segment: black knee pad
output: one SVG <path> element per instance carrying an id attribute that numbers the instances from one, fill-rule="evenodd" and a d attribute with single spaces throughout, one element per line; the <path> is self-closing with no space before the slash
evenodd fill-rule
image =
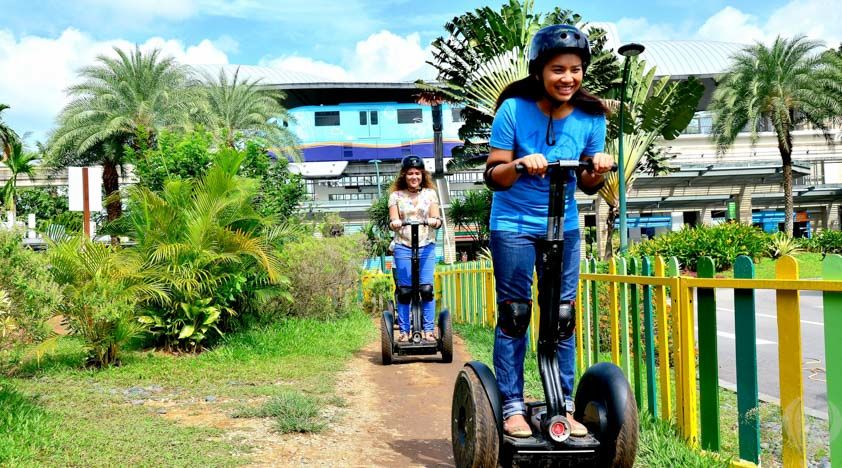
<path id="1" fill-rule="evenodd" d="M 498 304 L 498 318 L 497 323 L 503 333 L 514 338 L 520 338 L 525 336 L 530 322 L 532 305 L 530 301 L 521 302 L 519 301 L 507 301 Z"/>
<path id="2" fill-rule="evenodd" d="M 398 302 L 401 304 L 410 304 L 412 300 L 412 286 L 398 286 Z"/>
<path id="3" fill-rule="evenodd" d="M 429 284 L 420 284 L 420 292 L 421 300 L 425 302 L 434 301 L 434 290 L 433 285 Z"/>
<path id="4" fill-rule="evenodd" d="M 559 305 L 559 325 L 560 339 L 564 340 L 573 335 L 575 331 L 575 304 L 570 302 L 565 302 Z"/>

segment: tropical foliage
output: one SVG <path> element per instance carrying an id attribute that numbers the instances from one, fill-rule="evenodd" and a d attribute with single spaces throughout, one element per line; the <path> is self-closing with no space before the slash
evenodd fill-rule
<path id="1" fill-rule="evenodd" d="M 157 48 L 145 54 L 137 47 L 130 52 L 114 47 L 117 57 L 103 55 L 97 56 L 97 64 L 82 68 L 79 74 L 81 82 L 68 88 L 70 100 L 58 117 L 58 127 L 52 134 L 48 145 L 51 165 L 63 167 L 73 164 L 95 164 L 103 166 L 103 186 L 107 196 L 119 190 L 118 169 L 125 161 L 125 147 L 141 148 L 136 135 L 147 135 L 151 142 L 161 129 L 190 127 L 190 114 L 198 112 L 197 92 L 187 77 L 186 69 L 170 57 L 163 57 Z M 120 197 L 112 197 L 108 205 L 108 219 L 112 221 L 121 215 Z"/>
<path id="2" fill-rule="evenodd" d="M 208 132 L 197 130 L 186 134 L 163 131 L 158 135 L 155 147 L 151 148 L 145 143 L 149 140 L 143 135 L 138 135 L 139 149 L 126 148 L 126 161 L 133 163 L 134 173 L 138 180 L 138 184 L 155 191 L 162 190 L 167 180 L 187 180 L 203 176 L 206 172 L 211 163 L 210 147 L 212 142 L 212 136 Z"/>
<path id="3" fill-rule="evenodd" d="M 138 319 L 138 303 L 143 302 L 169 304 L 169 292 L 166 285 L 142 259 L 128 251 L 94 242 L 83 236 L 76 236 L 51 245 L 48 254 L 52 273 L 56 281 L 62 285 L 63 297 L 59 309 L 70 330 L 84 338 L 89 355 L 88 364 L 99 367 L 118 364 L 122 349 L 145 328 Z"/>
<path id="4" fill-rule="evenodd" d="M 278 90 L 271 90 L 261 87 L 259 80 L 253 81 L 239 77 L 239 67 L 233 76 L 228 76 L 222 68 L 216 78 L 206 74 L 204 80 L 210 127 L 225 146 L 232 148 L 244 146 L 244 139 L 248 139 L 268 147 L 277 147 L 284 156 L 300 156 L 295 147 L 296 137 L 282 124 L 292 118 L 281 104 L 286 95 Z"/>
<path id="5" fill-rule="evenodd" d="M 450 222 L 462 231 L 468 232 L 472 239 L 479 248 L 486 247 L 488 244 L 490 233 L 489 229 L 492 197 L 492 192 L 486 188 L 478 190 L 466 191 L 464 198 L 458 198 L 452 199 L 448 211 L 448 215 Z"/>
<path id="6" fill-rule="evenodd" d="M 624 111 L 623 161 L 625 174 L 611 173 L 605 175 L 605 184 L 599 193 L 610 208 L 606 223 L 608 239 L 612 238 L 615 222 L 619 213 L 619 177 L 625 177 L 627 191 L 639 174 L 645 169 L 657 173 L 669 170 L 663 155 L 665 150 L 660 146 L 663 141 L 673 140 L 686 128 L 693 116 L 705 87 L 694 77 L 676 82 L 665 76 L 655 81 L 655 67 L 648 68 L 644 60 L 633 60 L 631 64 L 628 94 Z M 620 112 L 615 110 L 608 118 L 608 132 L 605 151 L 619 158 L 618 144 Z M 607 241 L 604 255 L 609 258 L 612 254 L 612 244 Z"/>
<path id="7" fill-rule="evenodd" d="M 779 36 L 770 47 L 760 43 L 747 47 L 734 57 L 732 66 L 719 83 L 709 108 L 714 114 L 712 136 L 720 151 L 726 151 L 734 142 L 740 133 L 747 130 L 753 143 L 757 141 L 759 132 L 767 121 L 777 136 L 783 171 L 785 230 L 790 236 L 793 232 L 792 158 L 793 148 L 793 132 L 798 124 L 807 123 L 823 131 L 826 137 L 830 138 L 826 124 L 829 117 L 842 115 L 842 107 L 839 81 L 834 81 L 832 73 L 832 57 L 825 65 L 817 51 L 822 43 L 799 36 L 789 39 Z"/>
<path id="8" fill-rule="evenodd" d="M 31 178 L 34 176 L 34 169 L 33 161 L 38 158 L 38 154 L 24 151 L 21 140 L 11 142 L 11 150 L 4 162 L 10 172 L 10 177 L 6 182 L 2 189 L 2 199 L 7 211 L 16 214 L 17 180 L 20 175 L 25 175 Z"/>
<path id="9" fill-rule="evenodd" d="M 259 188 L 258 180 L 237 176 L 245 155 L 235 150 L 227 149 L 219 152 L 207 174 L 196 180 L 168 180 L 159 194 L 143 186 L 132 186 L 127 191 L 127 212 L 113 227 L 138 242 L 133 252 L 154 268 L 151 272 L 169 291 L 169 302 L 148 304 L 147 313 L 140 319 L 148 326 L 159 344 L 172 348 L 197 349 L 211 333 L 221 334 L 239 312 L 249 310 L 261 294 L 288 283 L 281 271 L 273 242 L 286 231 L 258 213 L 253 202 Z"/>
<path id="10" fill-rule="evenodd" d="M 2 114 L 3 110 L 9 109 L 10 106 L 0 103 L 0 152 L 2 155 L 3 159 L 8 158 L 12 150 L 12 144 L 20 139 L 16 132 L 3 121 Z"/>

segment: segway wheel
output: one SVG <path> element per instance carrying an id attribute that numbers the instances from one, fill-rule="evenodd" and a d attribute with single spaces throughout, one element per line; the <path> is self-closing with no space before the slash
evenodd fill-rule
<path id="1" fill-rule="evenodd" d="M 628 381 L 620 368 L 611 363 L 603 362 L 590 367 L 581 378 L 577 390 L 575 400 L 576 410 L 574 416 L 576 420 L 581 421 L 600 442 L 598 466 L 624 468 L 633 466 L 638 448 L 639 428 L 639 419 L 636 403 Z"/>
<path id="2" fill-rule="evenodd" d="M 386 306 L 386 310 L 393 315 L 391 316 L 393 317 L 397 317 L 397 315 L 395 309 L 395 302 L 391 300 L 388 300 Z M 397 331 L 399 330 L 399 324 L 397 320 L 393 320 L 393 329 Z"/>
<path id="3" fill-rule="evenodd" d="M 479 378 L 471 367 L 465 366 L 457 376 L 452 405 L 452 432 L 451 436 L 455 463 L 458 468 L 469 467 L 474 468 L 498 466 L 499 448 L 500 439 L 493 410 Z"/>
<path id="4" fill-rule="evenodd" d="M 439 315 L 439 323 L 440 345 L 442 356 L 442 362 L 447 363 L 451 363 L 453 359 L 453 333 L 451 316 L 448 309 L 442 309 Z"/>
<path id="5" fill-rule="evenodd" d="M 392 363 L 394 334 L 393 323 L 393 316 L 389 311 L 385 311 L 382 316 L 381 323 L 381 357 L 383 365 L 389 365 Z"/>

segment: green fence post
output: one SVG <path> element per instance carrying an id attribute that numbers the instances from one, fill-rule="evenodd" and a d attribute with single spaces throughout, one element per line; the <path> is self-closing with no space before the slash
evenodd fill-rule
<path id="1" fill-rule="evenodd" d="M 600 342 L 599 331 L 599 313 L 597 280 L 591 281 L 590 291 L 592 327 L 592 348 L 593 356 L 591 365 L 595 364 L 599 362 Z M 597 274 L 597 268 L 596 259 L 592 258 L 590 261 L 590 271 Z"/>
<path id="2" fill-rule="evenodd" d="M 837 463 L 842 464 L 842 419 L 840 415 L 842 411 L 842 342 L 839 338 L 839 330 L 842 330 L 842 293 L 836 292 L 824 292 L 823 298 L 824 316 L 825 349 L 826 375 L 829 422 L 829 433 L 836 436 L 831 438 L 830 447 L 830 459 Z M 842 280 L 842 256 L 831 254 L 826 257 L 823 263 L 823 280 Z"/>
<path id="3" fill-rule="evenodd" d="M 643 409 L 643 388 L 641 358 L 640 308 L 638 286 L 637 284 L 629 284 L 629 309 L 632 320 L 632 352 L 635 392 L 636 403 L 639 410 Z M 639 275 L 639 260 L 633 257 L 629 259 L 628 275 Z"/>
<path id="4" fill-rule="evenodd" d="M 616 283 L 619 290 L 619 334 L 620 356 L 620 365 L 627 377 L 631 380 L 632 376 L 629 348 L 629 313 L 628 309 L 629 305 L 628 298 L 628 286 L 624 283 Z M 627 263 L 626 259 L 621 257 L 617 263 L 617 275 L 627 275 L 628 271 Z"/>
<path id="5" fill-rule="evenodd" d="M 711 288 L 698 288 L 697 292 L 699 368 L 700 393 L 701 435 L 702 447 L 707 450 L 720 451 L 719 416 L 717 332 L 715 290 Z M 709 257 L 703 257 L 698 260 L 697 271 L 699 278 L 713 278 L 715 274 L 715 268 L 713 260 Z"/>
<path id="6" fill-rule="evenodd" d="M 734 289 L 735 316 L 737 397 L 738 409 L 739 453 L 741 459 L 759 464 L 760 446 L 760 431 L 757 370 L 755 301 L 755 293 L 753 289 Z M 741 255 L 736 260 L 734 266 L 734 278 L 745 279 L 753 279 L 755 275 L 755 268 L 752 259 L 747 256 Z"/>
<path id="7" fill-rule="evenodd" d="M 658 417 L 657 396 L 657 386 L 655 360 L 655 346 L 653 312 L 653 293 L 652 286 L 643 286 L 643 311 L 644 317 L 645 349 L 647 380 L 647 399 L 649 411 L 653 417 Z M 642 259 L 642 276 L 652 276 L 653 271 L 651 262 L 649 258 L 645 256 Z"/>

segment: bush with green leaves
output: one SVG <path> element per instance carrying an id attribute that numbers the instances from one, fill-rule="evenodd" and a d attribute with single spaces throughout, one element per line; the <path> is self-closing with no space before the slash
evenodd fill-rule
<path id="1" fill-rule="evenodd" d="M 391 275 L 380 275 L 371 279 L 365 284 L 363 310 L 378 317 L 386 308 L 387 301 L 394 300 L 395 283 Z"/>
<path id="2" fill-rule="evenodd" d="M 62 302 L 61 288 L 53 279 L 50 273 L 50 266 L 46 258 L 22 245 L 22 233 L 18 231 L 0 230 L 0 290 L 4 292 L 9 305 L 3 319 L 9 332 L 0 343 L 0 350 L 11 345 L 41 341 L 49 334 L 44 322 L 56 314 L 59 306 Z"/>
<path id="3" fill-rule="evenodd" d="M 174 133 L 163 131 L 157 138 L 157 145 L 153 148 L 141 147 L 138 151 L 126 146 L 125 153 L 127 158 L 134 166 L 134 172 L 139 184 L 154 191 L 161 191 L 167 179 L 187 180 L 203 176 L 211 164 L 212 156 L 210 152 L 213 137 L 210 133 L 200 130 L 185 134 Z M 142 137 L 136 140 L 143 142 L 148 141 Z"/>
<path id="4" fill-rule="evenodd" d="M 84 236 L 76 236 L 51 245 L 47 253 L 51 266 L 50 272 L 62 287 L 64 298 L 58 307 L 69 329 L 84 339 L 88 353 L 88 364 L 99 367 L 118 364 L 122 349 L 145 329 L 144 325 L 139 321 L 139 302 L 152 302 L 164 304 L 169 303 L 169 292 L 165 283 L 160 280 L 160 273 L 134 251 L 93 242 Z"/>
<path id="5" fill-rule="evenodd" d="M 358 291 L 361 266 L 365 253 L 365 241 L 362 235 L 320 238 L 304 237 L 286 245 L 281 256 L 282 271 L 290 278 L 292 302 L 277 302 L 278 311 L 287 315 L 320 318 L 330 318 L 346 314 L 355 303 Z"/>
<path id="6" fill-rule="evenodd" d="M 842 231 L 825 229 L 814 236 L 813 241 L 817 251 L 821 252 L 823 256 L 829 254 L 842 254 Z"/>
<path id="7" fill-rule="evenodd" d="M 765 255 L 769 246 L 768 236 L 757 227 L 736 223 L 723 223 L 712 226 L 685 227 L 679 231 L 664 233 L 652 239 L 633 245 L 629 250 L 630 255 L 639 257 L 644 255 L 649 256 L 661 255 L 665 258 L 675 256 L 684 268 L 695 271 L 697 260 L 705 255 L 713 259 L 718 271 L 728 269 L 739 255 L 747 255 L 756 261 Z"/>
<path id="8" fill-rule="evenodd" d="M 769 254 L 771 258 L 776 259 L 786 255 L 791 255 L 802 252 L 801 244 L 794 238 L 783 232 L 778 232 L 773 234 L 769 238 Z"/>
<path id="9" fill-rule="evenodd" d="M 157 344 L 169 348 L 195 350 L 203 346 L 211 335 L 219 335 L 231 327 L 233 316 L 249 312 L 248 307 L 259 295 L 273 294 L 273 289 L 284 288 L 288 282 L 282 274 L 274 243 L 288 231 L 282 226 L 272 226 L 270 218 L 264 217 L 255 209 L 254 200 L 259 188 L 259 180 L 237 176 L 245 158 L 243 152 L 227 149 L 218 152 L 208 172 L 198 180 L 169 179 L 159 193 L 142 186 L 131 186 L 127 192 L 127 213 L 112 227 L 117 231 L 134 239 L 138 244 L 132 250 L 152 267 L 156 280 L 166 285 L 171 300 L 166 303 L 150 303 L 142 320 L 148 324 Z"/>

